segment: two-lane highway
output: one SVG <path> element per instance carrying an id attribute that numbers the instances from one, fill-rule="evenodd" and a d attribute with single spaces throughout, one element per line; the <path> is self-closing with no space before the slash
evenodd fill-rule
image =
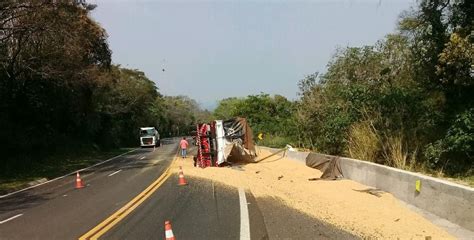
<path id="1" fill-rule="evenodd" d="M 152 197 L 145 202 L 131 214 L 104 235 L 101 239 L 159 239 L 164 237 L 164 222 L 170 219 L 176 239 L 237 239 L 268 239 L 264 222 L 255 200 L 250 193 L 237 189 L 203 179 L 195 178 L 187 178 L 189 185 L 185 186 L 177 186 L 178 180 L 177 176 L 173 176 L 154 193 Z M 242 226 L 247 226 L 247 229 L 242 229 Z"/>
<path id="2" fill-rule="evenodd" d="M 356 237 L 292 209 L 273 198 L 255 198 L 249 190 L 237 188 L 209 180 L 186 176 L 187 186 L 178 186 L 178 177 L 175 171 L 178 166 L 172 164 L 178 149 L 177 139 L 163 140 L 162 147 L 154 149 L 138 149 L 81 172 L 86 187 L 82 189 L 75 189 L 75 174 L 70 175 L 30 189 L 4 197 L 0 197 L 0 239 L 82 239 L 164 239 L 164 221 L 171 221 L 173 232 L 177 239 L 227 239 L 231 240 L 266 239 L 315 239 L 352 239 Z M 188 157 L 185 161 L 192 161 L 192 157 Z"/>
<path id="3" fill-rule="evenodd" d="M 171 163 L 176 153 L 178 143 L 174 140 L 169 139 L 163 141 L 162 147 L 154 149 L 150 148 L 144 149 L 139 149 L 100 165 L 91 168 L 81 172 L 81 176 L 86 185 L 84 189 L 74 189 L 75 179 L 74 174 L 25 191 L 8 196 L 0 199 L 0 239 L 77 239 L 124 205 L 156 180 Z"/>
<path id="4" fill-rule="evenodd" d="M 251 193 L 203 179 L 187 178 L 188 186 L 178 186 L 178 176 L 170 173 L 169 167 L 177 152 L 177 140 L 163 141 L 162 147 L 154 149 L 138 149 L 104 163 L 81 172 L 81 176 L 86 185 L 84 189 L 74 189 L 75 179 L 74 174 L 56 180 L 0 199 L 0 239 L 156 239 L 164 238 L 164 220 L 171 220 L 175 235 L 182 239 L 268 239 L 263 218 Z"/>

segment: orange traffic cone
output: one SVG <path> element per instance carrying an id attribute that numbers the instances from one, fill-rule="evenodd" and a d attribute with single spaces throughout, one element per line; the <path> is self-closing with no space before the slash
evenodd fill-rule
<path id="1" fill-rule="evenodd" d="M 187 185 L 187 183 L 184 177 L 183 171 L 181 166 L 180 165 L 179 176 L 179 181 L 178 185 L 180 186 Z"/>
<path id="2" fill-rule="evenodd" d="M 168 240 L 176 240 L 173 234 L 170 221 L 165 221 L 165 239 Z"/>
<path id="3" fill-rule="evenodd" d="M 80 177 L 79 172 L 77 172 L 76 177 L 76 184 L 75 188 L 78 189 L 83 188 L 85 187 L 83 182 Z"/>

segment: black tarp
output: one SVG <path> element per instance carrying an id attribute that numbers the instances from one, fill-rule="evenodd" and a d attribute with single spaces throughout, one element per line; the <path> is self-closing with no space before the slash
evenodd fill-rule
<path id="1" fill-rule="evenodd" d="M 224 155 L 227 161 L 235 162 L 240 160 L 247 161 L 252 161 L 256 157 L 256 153 L 255 146 L 253 140 L 253 135 L 252 130 L 249 125 L 246 118 L 236 118 L 223 121 L 223 126 L 225 134 L 226 144 Z"/>

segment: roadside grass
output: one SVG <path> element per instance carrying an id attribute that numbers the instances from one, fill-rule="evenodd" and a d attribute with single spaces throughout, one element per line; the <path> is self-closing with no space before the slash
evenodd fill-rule
<path id="1" fill-rule="evenodd" d="M 11 160 L 6 163 L 3 163 L 2 170 L 0 170 L 0 195 L 15 191 L 27 187 L 34 181 L 49 180 L 71 172 L 78 169 L 84 168 L 118 155 L 131 150 L 133 148 L 117 148 L 119 149 L 103 150 L 94 150 L 90 149 L 71 152 L 52 155 L 44 158 L 40 160 L 32 161 L 33 157 L 22 157 L 21 160 L 17 159 Z"/>
<path id="2" fill-rule="evenodd" d="M 416 171 L 422 174 L 430 176 L 436 178 L 448 181 L 462 185 L 474 188 L 474 174 L 472 175 L 452 176 L 446 176 L 443 174 L 436 173 L 424 171 Z"/>
<path id="3" fill-rule="evenodd" d="M 449 180 L 455 182 L 459 184 L 468 186 L 473 187 L 474 187 L 474 175 L 470 176 L 463 176 L 455 178 L 446 178 Z"/>
<path id="4" fill-rule="evenodd" d="M 441 172 L 437 172 L 429 169 L 423 164 L 416 164 L 416 160 L 412 158 L 415 154 L 409 157 L 404 153 L 402 151 L 401 143 L 401 139 L 395 139 L 393 146 L 389 146 L 393 152 L 392 155 L 387 155 L 387 158 L 396 158 L 398 164 L 393 164 L 395 168 L 402 169 L 407 171 L 416 172 L 429 176 L 441 179 L 460 184 L 466 186 L 470 187 L 474 187 L 474 172 L 472 169 L 461 175 L 452 176 L 448 176 Z M 276 136 L 267 136 L 262 140 L 256 140 L 256 143 L 258 146 L 262 146 L 274 148 L 282 148 L 290 143 L 290 139 L 286 137 Z M 349 150 L 353 152 L 345 153 L 346 157 L 349 157 L 365 161 L 376 162 L 371 156 L 364 153 L 367 149 L 371 150 L 373 146 L 363 146 L 362 145 L 363 149 L 358 149 L 358 154 L 354 156 L 355 151 L 353 150 L 362 146 L 358 145 L 353 145 L 354 149 Z M 311 151 L 311 149 L 304 149 L 304 151 Z M 365 155 L 367 159 L 363 159 Z M 407 165 L 407 160 L 409 162 Z M 356 157 L 361 156 L 363 157 Z"/>
<path id="5" fill-rule="evenodd" d="M 346 155 L 350 156 L 352 158 L 359 159 L 372 162 L 376 162 L 377 154 L 379 150 L 380 146 L 380 142 L 377 134 L 371 126 L 369 122 L 365 121 L 366 122 L 362 122 L 354 124 L 350 127 L 347 151 Z"/>
<path id="6" fill-rule="evenodd" d="M 438 173 L 434 174 L 428 174 L 434 177 L 442 179 L 470 187 L 474 187 L 474 174 L 472 173 L 468 173 L 464 175 L 451 176 L 447 176 L 441 173 L 442 174 Z"/>
<path id="7" fill-rule="evenodd" d="M 462 177 L 461 176 L 460 180 L 467 183 L 470 187 L 474 187 L 474 175 L 470 175 L 472 176 Z"/>
<path id="8" fill-rule="evenodd" d="M 410 169 L 405 169 L 408 171 L 414 172 L 422 174 L 436 178 L 448 181 L 462 185 L 474 188 L 474 168 L 467 170 L 464 174 L 449 175 L 439 170 L 435 170 L 429 169 L 426 165 L 426 163 L 423 164 L 417 164 L 413 165 Z"/>
<path id="9" fill-rule="evenodd" d="M 258 145 L 274 148 L 282 148 L 291 143 L 291 140 L 287 137 L 272 135 L 267 135 L 261 140 L 257 140 L 256 143 Z"/>

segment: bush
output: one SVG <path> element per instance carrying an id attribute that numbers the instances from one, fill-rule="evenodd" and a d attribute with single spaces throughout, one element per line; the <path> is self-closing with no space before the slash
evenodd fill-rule
<path id="1" fill-rule="evenodd" d="M 380 149 L 379 144 L 379 140 L 376 133 L 371 126 L 369 122 L 365 121 L 365 122 L 356 123 L 351 126 L 349 132 L 349 137 L 347 149 L 348 149 L 348 155 L 353 158 L 372 162 L 376 161 L 378 153 Z"/>
<path id="2" fill-rule="evenodd" d="M 275 135 L 267 135 L 261 140 L 257 140 L 256 144 L 260 145 L 261 146 L 265 146 L 275 148 L 283 148 L 288 144 L 292 145 L 291 144 L 291 140 L 287 137 Z"/>
<path id="3" fill-rule="evenodd" d="M 393 136 L 389 136 L 383 144 L 383 150 L 382 154 L 384 158 L 386 163 L 391 166 L 402 169 L 407 169 L 408 164 L 408 160 L 409 154 L 405 143 L 402 135 L 397 135 Z"/>
<path id="4" fill-rule="evenodd" d="M 462 172 L 472 172 L 474 165 L 474 108 L 470 108 L 457 116 L 452 126 L 448 130 L 444 138 L 428 145 L 425 150 L 425 156 L 427 157 L 429 166 L 434 169 L 439 169 L 449 174 L 452 174 Z"/>
<path id="5" fill-rule="evenodd" d="M 346 148 L 347 140 L 347 135 L 349 127 L 351 123 L 351 119 L 349 115 L 344 112 L 341 108 L 337 107 L 328 110 L 330 111 L 324 119 L 323 125 L 321 127 L 321 131 L 319 136 L 315 136 L 316 138 L 316 147 L 322 151 L 328 154 L 336 155 L 340 155 Z"/>

